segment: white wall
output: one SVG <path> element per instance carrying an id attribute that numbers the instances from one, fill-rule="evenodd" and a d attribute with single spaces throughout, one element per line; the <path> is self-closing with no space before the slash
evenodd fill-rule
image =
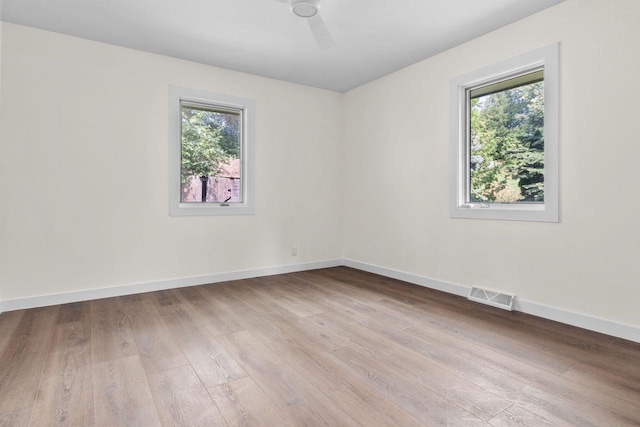
<path id="1" fill-rule="evenodd" d="M 345 191 L 343 221 L 345 258 L 455 284 L 486 287 L 516 294 L 523 300 L 640 327 L 638 264 L 640 257 L 640 198 L 636 196 L 639 181 L 640 137 L 638 130 L 638 112 L 640 64 L 640 3 L 636 0 L 569 0 L 564 3 L 349 92 L 344 97 Z M 560 224 L 456 219 L 448 218 L 449 78 L 560 41 Z"/>
<path id="2" fill-rule="evenodd" d="M 278 81 L 4 23 L 2 43 L 2 96 L 0 176 L 3 215 L 0 248 L 0 297 L 8 300 L 100 288 L 340 258 L 340 183 L 341 94 Z M 170 217 L 168 203 L 168 85 L 174 85 L 256 99 L 256 215 L 224 217 Z M 299 255 L 293 259 L 290 254 L 290 245 L 299 245 Z"/>
<path id="3" fill-rule="evenodd" d="M 3 114 L 2 80 L 3 58 L 3 53 L 2 49 L 3 43 L 4 22 L 2 21 L 3 17 L 3 0 L 0 0 L 0 121 Z M 6 228 L 2 225 L 6 223 L 3 210 L 0 208 L 0 242 L 5 240 L 4 230 Z M 2 184 L 2 179 L 0 182 L 0 200 L 5 200 L 4 187 Z M 2 282 L 0 279 L 0 301 L 4 300 L 4 292 Z M 0 277 L 2 277 L 2 272 L 4 268 L 4 263 L 2 259 L 0 259 Z M 0 159 L 2 156 L 2 140 L 0 140 Z M 2 173 L 0 170 L 0 180 L 2 178 Z"/>

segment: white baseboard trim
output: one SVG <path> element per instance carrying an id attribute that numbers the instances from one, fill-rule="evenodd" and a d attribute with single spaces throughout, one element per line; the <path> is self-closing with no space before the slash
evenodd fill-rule
<path id="1" fill-rule="evenodd" d="M 640 343 L 640 328 L 629 325 L 608 320 L 551 306 L 516 298 L 514 305 L 514 309 L 529 314 L 566 324 L 578 327 L 612 336 Z"/>
<path id="2" fill-rule="evenodd" d="M 640 342 L 640 328 L 633 326 L 574 312 L 559 308 L 516 298 L 514 305 L 514 310 L 570 325 L 633 341 Z M 471 287 L 462 285 L 445 282 L 414 274 L 365 263 L 349 259 L 342 259 L 343 265 L 357 269 L 404 281 L 429 288 L 461 296 L 468 296 Z"/>
<path id="3" fill-rule="evenodd" d="M 122 296 L 141 293 L 162 290 L 244 279 L 332 267 L 341 266 L 343 262 L 339 259 L 255 269 L 207 275 L 164 280 L 152 282 L 137 283 L 111 287 L 77 291 L 0 301 L 0 312 L 32 308 L 112 297 Z"/>
<path id="4" fill-rule="evenodd" d="M 429 288 L 461 296 L 468 296 L 470 287 L 432 279 L 414 274 L 365 263 L 349 259 L 343 259 L 343 265 L 349 267 L 365 271 L 387 277 L 407 282 Z"/>
<path id="5" fill-rule="evenodd" d="M 9 311 L 69 303 L 104 298 L 122 296 L 147 292 L 251 278 L 341 266 L 345 266 L 460 296 L 468 296 L 471 287 L 437 280 L 414 274 L 349 259 L 334 259 L 322 261 L 239 271 L 140 283 L 104 288 L 77 291 L 0 301 L 0 313 Z M 563 309 L 516 298 L 513 309 L 529 314 L 640 343 L 640 328 Z"/>

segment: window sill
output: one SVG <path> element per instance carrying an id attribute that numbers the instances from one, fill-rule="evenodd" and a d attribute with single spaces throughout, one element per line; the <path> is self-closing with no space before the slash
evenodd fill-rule
<path id="1" fill-rule="evenodd" d="M 549 205 L 538 204 L 522 205 L 490 204 L 467 203 L 451 207 L 450 216 L 452 218 L 484 219 L 497 220 L 527 221 L 538 222 L 558 222 L 557 209 L 550 209 Z"/>
<path id="2" fill-rule="evenodd" d="M 170 207 L 170 216 L 218 216 L 241 215 L 250 215 L 254 214 L 254 210 L 252 206 L 237 203 L 225 205 L 218 203 L 180 203 Z"/>

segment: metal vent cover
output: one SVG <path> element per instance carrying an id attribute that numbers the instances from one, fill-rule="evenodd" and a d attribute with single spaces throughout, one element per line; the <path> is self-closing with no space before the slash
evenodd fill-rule
<path id="1" fill-rule="evenodd" d="M 468 299 L 474 301 L 511 311 L 513 308 L 513 303 L 516 296 L 475 287 L 472 286 Z"/>

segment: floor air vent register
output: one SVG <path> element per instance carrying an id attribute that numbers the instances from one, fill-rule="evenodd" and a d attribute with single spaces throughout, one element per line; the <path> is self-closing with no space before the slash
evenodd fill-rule
<path id="1" fill-rule="evenodd" d="M 511 311 L 513 307 L 513 303 L 515 299 L 514 295 L 505 294 L 476 287 L 472 287 L 468 299 L 474 301 L 496 307 Z"/>

